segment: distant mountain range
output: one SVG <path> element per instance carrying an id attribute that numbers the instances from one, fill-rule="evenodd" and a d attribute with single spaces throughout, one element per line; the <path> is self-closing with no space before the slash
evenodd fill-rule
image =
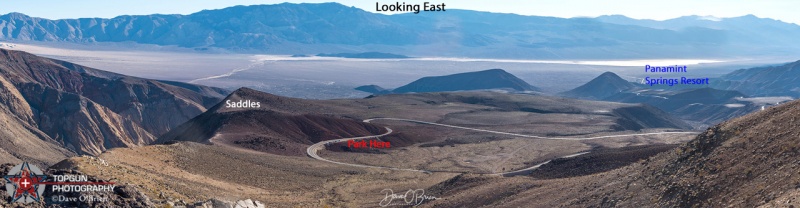
<path id="1" fill-rule="evenodd" d="M 636 20 L 620 16 L 604 16 L 596 18 L 559 18 L 483 12 L 454 9 L 439 13 L 383 15 L 335 3 L 309 4 L 294 4 L 285 3 L 273 5 L 239 6 L 215 10 L 206 10 L 188 15 L 127 15 L 109 19 L 91 18 L 53 20 L 31 17 L 16 12 L 0 16 L 0 39 L 30 41 L 103 42 L 130 42 L 204 49 L 211 47 L 240 51 L 253 51 L 292 54 L 345 53 L 381 50 L 417 55 L 529 58 L 555 59 L 576 58 L 609 58 L 728 57 L 746 55 L 754 56 L 798 54 L 800 43 L 793 40 L 800 35 L 800 26 L 779 21 L 748 16 L 713 21 L 693 16 L 664 21 Z"/>
<path id="2" fill-rule="evenodd" d="M 385 89 L 379 86 L 373 85 L 360 86 L 354 89 L 375 94 L 381 94 L 421 92 L 439 92 L 456 91 L 485 90 L 498 89 L 516 91 L 540 91 L 540 89 L 531 85 L 515 76 L 501 69 L 490 69 L 481 71 L 461 73 L 449 75 L 439 76 L 424 77 L 405 85 L 392 90 Z"/>
<path id="3" fill-rule="evenodd" d="M 633 19 L 620 15 L 610 15 L 594 18 L 602 22 L 624 25 L 633 25 L 651 28 L 672 30 L 677 31 L 687 31 L 707 29 L 707 30 L 728 31 L 734 32 L 737 34 L 728 34 L 729 41 L 740 42 L 738 41 L 773 43 L 777 41 L 788 43 L 794 40 L 792 37 L 797 37 L 800 33 L 796 28 L 798 25 L 767 18 L 759 18 L 753 15 L 729 18 L 722 18 L 698 16 L 686 16 L 662 21 Z"/>

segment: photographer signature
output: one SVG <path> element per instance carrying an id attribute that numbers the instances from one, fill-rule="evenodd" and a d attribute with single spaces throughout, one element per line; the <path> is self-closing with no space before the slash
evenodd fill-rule
<path id="1" fill-rule="evenodd" d="M 397 205 L 402 206 L 409 206 L 407 205 L 415 206 L 420 204 L 427 200 L 437 200 L 438 198 L 433 196 L 429 196 L 424 194 L 426 192 L 422 189 L 418 189 L 414 190 L 410 189 L 403 194 L 395 194 L 392 189 L 385 189 L 380 192 L 385 194 L 385 196 L 379 204 L 382 207 Z M 397 201 L 393 200 L 397 199 Z"/>

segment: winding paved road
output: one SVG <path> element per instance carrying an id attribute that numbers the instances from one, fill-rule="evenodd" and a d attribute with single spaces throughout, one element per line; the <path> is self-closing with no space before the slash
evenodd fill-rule
<path id="1" fill-rule="evenodd" d="M 615 135 L 601 136 L 582 138 L 558 137 L 546 137 L 513 133 L 495 131 L 450 125 L 409 119 L 393 118 L 373 118 L 364 120 L 363 122 L 368 123 L 374 120 L 389 120 L 409 122 L 421 124 L 432 125 L 454 128 L 475 131 L 499 134 L 520 137 L 541 139 L 562 140 L 589 140 L 607 138 L 652 135 L 677 134 L 697 134 L 700 132 L 667 132 L 647 133 L 631 134 Z M 448 171 L 438 171 L 398 168 L 390 167 L 355 164 L 333 161 L 321 157 L 316 153 L 320 150 L 324 149 L 326 145 L 334 143 L 345 142 L 351 140 L 355 140 L 377 138 L 388 135 L 392 133 L 392 129 L 385 127 L 387 131 L 386 133 L 377 135 L 347 138 L 323 141 L 314 144 L 307 148 L 307 155 L 315 159 L 332 163 L 337 164 L 357 167 L 372 168 L 377 168 L 395 170 L 421 172 L 425 173 L 438 172 L 450 172 Z M 550 160 L 528 168 L 512 171 L 488 174 L 486 175 L 495 175 L 512 176 L 528 172 L 550 162 Z M 578 156 L 590 152 L 583 152 L 561 157 L 562 158 L 566 158 Z"/>
<path id="2" fill-rule="evenodd" d="M 324 141 L 316 143 L 307 148 L 307 154 L 311 157 L 315 159 L 337 164 L 358 167 L 375 168 L 379 168 L 395 170 L 411 171 L 420 172 L 429 172 L 424 170 L 409 169 L 388 167 L 353 164 L 334 161 L 323 158 L 316 154 L 318 151 L 324 149 L 327 144 L 337 143 L 342 142 L 346 142 L 350 140 L 354 140 L 376 138 L 388 135 L 392 133 L 392 129 L 385 127 L 387 131 L 386 133 L 380 135 L 366 136 L 358 137 L 346 138 L 331 140 Z"/>

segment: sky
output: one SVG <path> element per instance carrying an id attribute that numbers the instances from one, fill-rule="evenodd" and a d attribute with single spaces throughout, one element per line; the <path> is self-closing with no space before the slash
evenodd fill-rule
<path id="1" fill-rule="evenodd" d="M 735 17 L 751 14 L 764 18 L 771 18 L 800 25 L 799 0 L 409 0 L 405 3 L 421 4 L 426 1 L 433 3 L 445 3 L 448 8 L 543 16 L 566 17 L 593 17 L 604 15 L 619 14 L 638 19 L 649 19 L 662 20 L 691 15 L 722 17 Z M 96 17 L 109 18 L 121 15 L 166 14 L 188 14 L 207 9 L 218 9 L 238 5 L 273 4 L 286 2 L 297 3 L 310 3 L 331 2 L 331 0 L 296 1 L 278 0 L 131 0 L 124 1 L 106 0 L 2 0 L 0 4 L 0 14 L 19 12 L 32 16 L 53 19 L 88 17 Z M 383 4 L 392 4 L 397 1 L 381 0 L 341 0 L 336 2 L 374 12 L 376 2 Z"/>

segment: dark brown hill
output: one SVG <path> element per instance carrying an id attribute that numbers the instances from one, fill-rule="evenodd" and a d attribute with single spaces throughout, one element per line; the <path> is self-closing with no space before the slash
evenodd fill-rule
<path id="1" fill-rule="evenodd" d="M 501 69 L 491 69 L 482 71 L 461 73 L 442 76 L 424 77 L 408 84 L 397 88 L 391 92 L 395 93 L 424 92 L 462 91 L 473 90 L 500 89 L 509 89 L 517 91 L 539 91 L 539 89 L 533 86 L 513 75 Z"/>
<path id="2" fill-rule="evenodd" d="M 637 88 L 636 85 L 623 79 L 614 73 L 612 72 L 605 72 L 587 83 L 569 91 L 560 94 L 568 97 L 581 98 L 596 100 L 602 100 L 607 97 L 614 95 L 621 92 L 625 92 Z"/>
<path id="3" fill-rule="evenodd" d="M 376 85 L 363 85 L 365 86 L 361 86 L 354 88 L 356 90 L 370 93 L 375 94 L 387 94 L 392 92 Z"/>
<path id="4" fill-rule="evenodd" d="M 159 143 L 165 143 L 179 141 L 191 141 L 205 143 L 216 143 L 224 145 L 231 145 L 275 154 L 301 156 L 305 155 L 305 148 L 314 143 L 326 140 L 380 134 L 386 131 L 383 127 L 344 117 L 315 113 L 320 109 L 319 105 L 305 100 L 277 96 L 246 88 L 242 88 L 234 92 L 223 101 L 213 108 L 171 131 L 160 138 Z M 235 102 L 242 101 L 258 102 L 258 108 L 227 108 L 227 101 Z M 309 109 L 314 108 L 318 110 Z"/>
<path id="5" fill-rule="evenodd" d="M 0 50 L 0 75 L 3 79 L 4 92 L 0 96 L 8 109 L 20 122 L 39 130 L 52 140 L 64 147 L 80 154 L 97 154 L 109 148 L 118 147 L 126 147 L 149 144 L 159 136 L 174 127 L 201 113 L 224 97 L 225 90 L 195 85 L 170 83 L 127 76 L 42 57 L 19 51 Z"/>

